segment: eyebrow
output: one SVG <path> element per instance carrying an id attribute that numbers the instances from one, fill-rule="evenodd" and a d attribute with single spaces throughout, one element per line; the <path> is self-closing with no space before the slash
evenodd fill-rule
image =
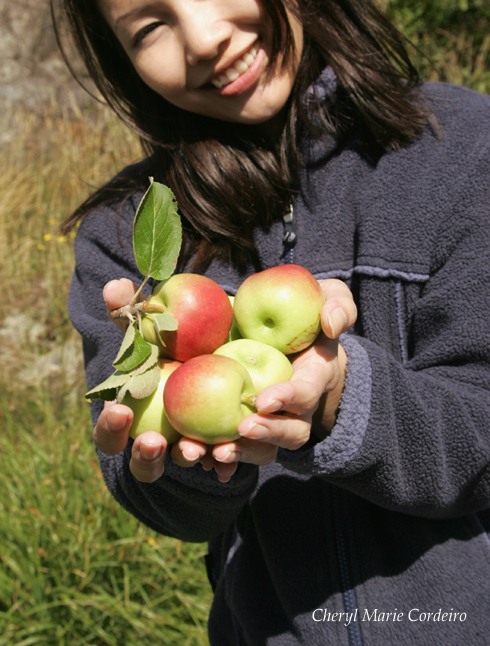
<path id="1" fill-rule="evenodd" d="M 154 3 L 147 3 L 135 8 L 128 12 L 122 15 L 117 18 L 114 24 L 114 31 L 117 32 L 121 24 L 127 21 L 131 18 L 150 9 L 154 6 Z"/>

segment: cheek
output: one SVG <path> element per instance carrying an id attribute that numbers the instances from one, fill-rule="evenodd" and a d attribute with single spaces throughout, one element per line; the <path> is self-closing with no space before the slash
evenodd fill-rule
<path id="1" fill-rule="evenodd" d="M 159 94 L 165 98 L 177 94 L 185 86 L 185 75 L 181 72 L 176 64 L 160 57 L 148 55 L 138 57 L 134 62 L 134 66 L 138 74 L 145 83 Z"/>

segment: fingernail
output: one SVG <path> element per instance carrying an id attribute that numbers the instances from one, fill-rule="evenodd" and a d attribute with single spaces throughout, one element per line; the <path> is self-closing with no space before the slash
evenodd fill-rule
<path id="1" fill-rule="evenodd" d="M 114 282 L 116 282 L 115 280 L 111 280 L 104 286 L 102 294 L 104 301 L 107 301 L 106 295 L 106 291 L 108 286 L 109 285 Z"/>
<path id="2" fill-rule="evenodd" d="M 220 455 L 218 450 L 218 455 L 214 454 L 215 459 L 219 462 L 235 462 L 239 461 L 240 457 L 241 457 L 242 453 L 238 451 L 228 451 Z"/>
<path id="3" fill-rule="evenodd" d="M 265 406 L 262 406 L 259 408 L 259 412 L 268 413 L 273 413 L 279 411 L 283 406 L 284 405 L 282 401 L 275 399 L 273 399 L 266 403 Z"/>
<path id="4" fill-rule="evenodd" d="M 246 431 L 242 432 L 238 430 L 239 434 L 251 439 L 265 439 L 269 434 L 269 430 L 265 427 L 259 424 L 253 423 Z"/>
<path id="5" fill-rule="evenodd" d="M 116 409 L 117 410 L 109 410 L 107 417 L 107 426 L 110 431 L 116 432 L 120 431 L 124 428 L 127 423 L 128 419 L 127 413 L 121 411 Z"/>
<path id="6" fill-rule="evenodd" d="M 227 450 L 221 451 L 217 450 L 214 454 L 214 458 L 219 462 L 224 462 L 230 457 L 232 452 L 230 450 L 226 451 Z"/>
<path id="7" fill-rule="evenodd" d="M 347 317 L 345 313 L 342 308 L 335 308 L 330 314 L 327 319 L 330 327 L 332 338 L 336 338 L 340 335 L 347 323 Z"/>
<path id="8" fill-rule="evenodd" d="M 164 448 L 160 445 L 153 444 L 147 443 L 141 443 L 140 448 L 140 453 L 143 458 L 147 460 L 154 460 L 160 457 Z"/>
<path id="9" fill-rule="evenodd" d="M 196 461 L 199 457 L 199 456 L 198 452 L 192 449 L 188 449 L 188 450 L 182 452 L 183 456 L 187 461 L 192 462 Z"/>

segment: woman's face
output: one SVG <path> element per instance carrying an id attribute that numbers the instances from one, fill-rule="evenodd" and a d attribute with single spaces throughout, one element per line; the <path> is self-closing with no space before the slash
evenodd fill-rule
<path id="1" fill-rule="evenodd" d="M 288 12 L 295 45 L 294 54 L 283 69 L 279 55 L 271 74 L 269 68 L 272 43 L 272 27 L 270 19 L 259 0 L 98 0 L 99 7 L 144 82 L 169 102 L 185 110 L 222 120 L 247 124 L 261 124 L 278 114 L 285 104 L 291 92 L 302 51 L 303 39 L 302 27 L 298 20 Z"/>

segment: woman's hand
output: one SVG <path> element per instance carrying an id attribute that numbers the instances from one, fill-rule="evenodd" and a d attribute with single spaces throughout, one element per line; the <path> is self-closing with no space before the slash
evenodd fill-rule
<path id="1" fill-rule="evenodd" d="M 278 448 L 298 449 L 310 439 L 313 417 L 316 423 L 314 427 L 322 429 L 319 439 L 323 439 L 334 426 L 343 388 L 346 371 L 346 355 L 338 340 L 339 335 L 353 325 L 356 319 L 357 311 L 351 292 L 342 281 L 332 279 L 320 281 L 326 297 L 326 302 L 322 312 L 322 333 L 314 344 L 293 358 L 294 374 L 290 381 L 273 385 L 264 390 L 258 395 L 256 403 L 259 413 L 246 416 L 237 429 L 241 436 L 239 440 L 211 447 L 183 438 L 172 447 L 171 454 L 175 462 L 183 466 L 200 461 L 204 469 L 215 469 L 219 479 L 225 482 L 234 474 L 239 461 L 262 465 L 268 464 L 276 458 Z"/>
<path id="2" fill-rule="evenodd" d="M 94 428 L 93 437 L 96 447 L 105 454 L 113 455 L 125 449 L 129 439 L 129 434 L 133 417 L 133 412 L 129 407 L 113 402 L 106 402 L 103 410 Z M 154 432 L 148 432 L 142 434 L 135 439 L 132 449 L 132 456 L 130 462 L 130 468 L 136 479 L 145 482 L 152 482 L 157 479 L 163 474 L 165 457 L 168 447 L 167 441 L 161 434 Z M 124 334 L 128 325 L 128 321 L 124 319 L 112 319 L 110 312 L 128 304 L 137 290 L 136 286 L 131 280 L 123 279 L 110 281 L 104 288 L 103 295 L 106 302 L 108 316 Z"/>
<path id="3" fill-rule="evenodd" d="M 356 321 L 357 311 L 350 291 L 342 281 L 332 279 L 319 281 L 327 298 L 322 313 L 322 333 L 314 344 L 293 358 L 294 374 L 290 381 L 271 386 L 260 393 L 256 403 L 259 413 L 250 415 L 242 421 L 238 429 L 240 440 L 211 447 L 183 437 L 171 446 L 171 455 L 174 462 L 184 467 L 192 466 L 199 462 L 206 471 L 214 468 L 221 482 L 229 481 L 240 461 L 260 465 L 268 464 L 275 459 L 278 448 L 298 449 L 309 440 L 314 417 L 317 426 L 323 429 L 321 440 L 333 427 L 344 384 L 346 365 L 346 356 L 337 338 Z M 112 402 L 106 404 L 94 429 L 94 444 L 105 454 L 116 454 L 127 446 L 133 414 L 130 408 Z M 133 443 L 130 467 L 135 478 L 144 482 L 153 482 L 163 474 L 165 457 L 169 447 L 165 438 L 157 432 L 146 432 L 137 437 Z M 136 286 L 126 278 L 107 283 L 104 292 L 108 312 L 127 304 L 135 293 Z M 127 326 L 125 320 L 115 320 L 123 333 Z"/>

